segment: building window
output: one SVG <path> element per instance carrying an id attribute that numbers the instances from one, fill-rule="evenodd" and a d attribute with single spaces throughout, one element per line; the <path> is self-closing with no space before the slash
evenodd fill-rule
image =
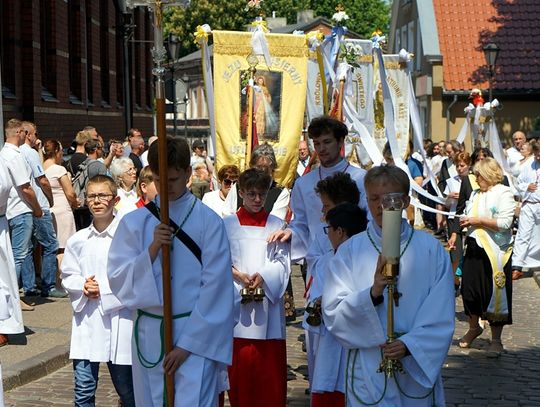
<path id="1" fill-rule="evenodd" d="M 45 100 L 55 100 L 56 90 L 56 74 L 55 51 L 53 42 L 53 38 L 51 34 L 54 31 L 52 14 L 54 11 L 50 0 L 40 0 L 40 67 L 41 75 L 42 97 Z"/>
<path id="2" fill-rule="evenodd" d="M 136 108 L 140 109 L 142 105 L 141 90 L 141 67 L 142 63 L 141 54 L 141 49 L 145 44 L 140 42 L 142 36 L 143 30 L 141 29 L 142 23 L 141 13 L 137 8 L 134 12 L 135 16 L 134 20 L 136 25 L 133 45 L 134 47 L 134 60 L 133 62 L 135 78 L 134 96 Z"/>
<path id="3" fill-rule="evenodd" d="M 1 92 L 3 97 L 14 98 L 15 88 L 15 71 L 13 63 L 7 63 L 14 60 L 14 50 L 11 32 L 12 27 L 15 21 L 13 17 L 13 3 L 0 1 L 0 14 L 1 18 L 0 37 L 1 82 L 2 86 Z"/>
<path id="4" fill-rule="evenodd" d="M 121 14 L 118 10 L 115 14 L 115 26 L 116 30 L 115 41 L 116 65 L 116 98 L 118 108 L 124 104 L 124 77 L 123 52 L 124 30 L 123 26 L 124 22 Z"/>
<path id="5" fill-rule="evenodd" d="M 108 22 L 109 14 L 108 12 L 109 0 L 100 0 L 100 52 L 101 74 L 101 90 L 102 106 L 109 106 L 110 102 L 110 94 L 109 59 L 109 20 Z"/>
<path id="6" fill-rule="evenodd" d="M 146 68 L 145 73 L 145 103 L 147 109 L 151 109 L 152 103 L 152 97 L 153 93 L 152 86 L 153 81 L 152 68 L 153 64 L 151 50 L 152 46 L 151 43 L 145 43 L 145 64 Z M 153 38 L 152 30 L 153 26 L 148 13 L 145 16 L 145 27 L 146 31 L 145 40 L 149 40 Z"/>
<path id="7" fill-rule="evenodd" d="M 94 99 L 93 82 L 93 67 L 92 46 L 93 42 L 92 33 L 93 26 L 92 21 L 92 0 L 86 0 L 85 9 L 86 33 L 86 85 L 87 101 L 88 105 L 93 105 Z"/>
<path id="8" fill-rule="evenodd" d="M 70 102 L 76 104 L 82 104 L 82 100 L 81 65 L 81 54 L 80 31 L 80 5 L 79 1 L 68 1 L 68 41 L 69 63 L 70 98 Z"/>

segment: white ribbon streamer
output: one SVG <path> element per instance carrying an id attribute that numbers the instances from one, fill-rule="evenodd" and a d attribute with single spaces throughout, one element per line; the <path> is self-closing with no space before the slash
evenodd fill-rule
<path id="1" fill-rule="evenodd" d="M 215 107 L 214 100 L 215 102 L 213 81 L 212 68 L 207 40 L 202 40 L 201 43 L 202 60 L 203 68 L 202 66 L 203 79 L 205 87 L 205 92 L 208 110 L 210 133 L 210 137 L 212 146 L 216 146 Z M 202 27 L 209 33 L 211 33 L 211 29 L 209 25 L 205 24 Z M 186 113 L 187 115 L 187 108 Z"/>
<path id="2" fill-rule="evenodd" d="M 270 67 L 272 63 L 272 61 L 269 49 L 268 43 L 265 36 L 262 26 L 258 25 L 254 30 L 252 36 L 252 46 L 253 54 L 258 55 L 263 55 L 267 66 Z"/>

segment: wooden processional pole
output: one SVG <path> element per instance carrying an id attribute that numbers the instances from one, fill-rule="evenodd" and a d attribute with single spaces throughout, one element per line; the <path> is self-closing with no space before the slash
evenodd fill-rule
<path id="1" fill-rule="evenodd" d="M 163 78 L 165 69 L 162 65 L 166 55 L 166 51 L 163 45 L 162 14 L 161 2 L 157 1 L 154 11 L 154 47 L 152 51 L 154 61 L 156 65 L 153 72 L 156 77 L 155 95 L 156 111 L 156 126 L 158 141 L 158 149 L 160 197 L 160 218 L 162 223 L 169 225 L 168 188 L 168 172 L 167 149 L 165 88 Z M 165 355 L 172 351 L 173 347 L 172 318 L 172 301 L 170 281 L 171 281 L 170 258 L 170 245 L 162 245 L 162 275 L 163 297 L 163 323 L 164 327 L 163 338 Z M 169 375 L 165 374 L 165 386 L 167 405 L 169 407 L 174 407 L 174 375 Z"/>

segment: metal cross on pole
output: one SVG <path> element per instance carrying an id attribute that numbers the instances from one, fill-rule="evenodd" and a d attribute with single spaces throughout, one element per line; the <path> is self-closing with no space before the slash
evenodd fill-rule
<path id="1" fill-rule="evenodd" d="M 126 0 L 127 7 L 132 8 L 143 6 L 154 12 L 154 45 L 152 49 L 152 54 L 154 65 L 152 72 L 156 76 L 155 91 L 156 113 L 160 183 L 160 194 L 162 198 L 160 208 L 160 217 L 162 223 L 169 225 L 168 191 L 167 176 L 168 168 L 165 112 L 166 110 L 164 77 L 165 71 L 164 63 L 167 54 L 163 41 L 163 12 L 166 7 L 184 7 L 189 4 L 189 0 L 180 1 L 156 0 Z M 163 311 L 163 321 L 164 327 L 163 338 L 165 354 L 173 350 L 172 309 L 170 259 L 170 246 L 162 245 Z M 174 407 L 174 375 L 165 375 L 167 407 Z"/>

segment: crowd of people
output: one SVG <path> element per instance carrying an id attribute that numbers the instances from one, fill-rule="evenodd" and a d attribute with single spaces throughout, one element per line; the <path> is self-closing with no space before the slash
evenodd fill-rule
<path id="1" fill-rule="evenodd" d="M 278 163 L 271 144 L 257 145 L 244 172 L 234 164 L 215 169 L 202 140 L 189 144 L 184 138 L 167 138 L 168 172 L 160 175 L 156 137 L 148 138 L 148 148 L 140 131 L 131 128 L 125 140 L 104 141 L 95 128 L 87 126 L 75 135 L 75 152 L 66 160 L 59 140 L 40 140 L 36 124 L 12 119 L 5 126 L 6 141 L 0 155 L 0 347 L 9 343 L 7 335 L 24 332 L 22 312 L 34 310 L 33 297 L 69 298 L 74 309 L 70 357 L 74 362 L 75 406 L 94 405 L 100 363 L 106 363 L 123 406 L 164 404 L 164 374 L 174 377 L 178 405 L 223 406 L 226 391 L 232 407 L 286 405 L 286 321 L 296 318 L 290 277 L 292 264 L 300 264 L 305 284 L 305 312 L 303 317 L 312 407 L 377 404 L 381 406 L 444 406 L 441 371 L 454 331 L 455 296 L 461 294 L 470 328 L 457 344 L 468 349 L 488 325 L 492 334 L 487 356 L 498 357 L 503 351 L 502 328 L 512 323 L 512 282 L 540 266 L 540 248 L 532 237 L 540 226 L 540 144 L 526 139 L 522 132 L 513 133 L 513 146 L 506 150 L 507 173 L 488 148 L 480 147 L 470 151 L 456 141 L 434 143 L 426 139 L 424 155 L 409 145 L 403 170 L 395 165 L 388 145 L 383 152 L 385 160 L 366 171 L 342 158 L 347 126 L 325 115 L 310 121 L 306 139 L 299 142 L 298 161 L 291 164 L 297 175 L 292 187 L 279 185 L 274 178 Z M 382 201 L 389 193 L 397 199 L 403 211 L 400 233 L 400 267 L 397 299 L 386 296 L 388 281 L 382 249 Z M 163 314 L 162 247 L 170 246 L 173 351 L 163 351 Z M 404 372 L 397 370 L 391 375 L 376 373 L 383 360 L 399 361 Z M 422 211 L 411 206 L 411 182 L 428 192 L 418 197 L 425 206 Z M 393 301 L 396 338 L 387 338 L 388 303 Z M 160 205 L 169 205 L 170 225 L 160 221 Z M 160 196 L 159 177 L 167 177 L 168 197 Z M 429 200 L 429 193 L 445 199 Z"/>

